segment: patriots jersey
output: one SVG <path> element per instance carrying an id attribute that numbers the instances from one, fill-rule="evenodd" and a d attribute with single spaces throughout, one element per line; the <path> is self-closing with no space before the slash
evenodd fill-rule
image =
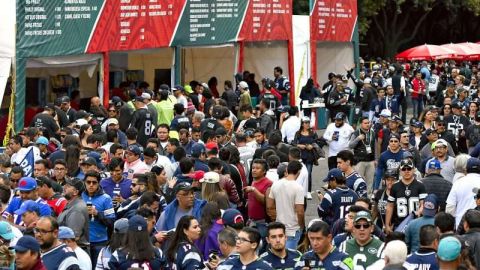
<path id="1" fill-rule="evenodd" d="M 278 270 L 282 269 L 283 270 L 293 270 L 296 264 L 299 260 L 302 255 L 299 251 L 291 249 L 286 249 L 287 254 L 285 258 L 281 258 L 279 257 L 269 250 L 261 255 L 260 257 L 266 262 L 274 269 Z"/>
<path id="2" fill-rule="evenodd" d="M 353 262 L 351 258 L 346 254 L 337 250 L 335 247 L 332 247 L 329 254 L 322 261 L 314 251 L 309 251 L 303 254 L 303 255 L 297 263 L 294 270 L 300 270 L 304 267 L 308 267 L 312 270 L 353 270 Z M 305 264 L 308 263 L 308 265 Z"/>
<path id="3" fill-rule="evenodd" d="M 381 259 L 381 255 L 384 248 L 384 243 L 377 238 L 372 237 L 370 241 L 366 245 L 362 246 L 358 245 L 357 241 L 353 238 L 343 242 L 340 246 L 339 250 L 346 253 L 352 257 L 353 263 L 355 269 L 364 269 L 369 266 L 376 262 L 377 260 Z"/>
<path id="4" fill-rule="evenodd" d="M 365 181 L 362 176 L 356 172 L 354 172 L 347 176 L 346 177 L 346 185 L 351 189 L 357 193 L 359 197 L 367 197 L 367 186 Z"/>
<path id="5" fill-rule="evenodd" d="M 319 205 L 317 210 L 319 216 L 326 222 L 331 225 L 337 220 L 346 216 L 348 212 L 349 207 L 354 204 L 359 197 L 356 192 L 351 189 L 347 187 L 342 188 L 338 187 L 332 190 L 327 190 L 325 194 L 323 199 Z"/>
<path id="6" fill-rule="evenodd" d="M 196 247 L 192 244 L 186 242 L 182 242 L 178 247 L 174 263 L 170 265 L 170 269 L 175 270 L 197 270 L 204 269 L 204 265 L 201 254 Z"/>
<path id="7" fill-rule="evenodd" d="M 437 259 L 435 250 L 431 249 L 433 250 L 425 249 L 426 250 L 419 249 L 419 250 L 411 254 L 407 257 L 406 261 L 412 268 L 410 269 L 421 270 L 425 270 L 423 269 L 432 270 L 439 270 L 439 267 Z"/>
<path id="8" fill-rule="evenodd" d="M 266 262 L 263 259 L 259 258 L 256 260 L 247 265 L 244 265 L 241 261 L 239 257 L 235 258 L 229 259 L 220 264 L 216 269 L 219 270 L 234 270 L 238 269 L 247 270 L 273 270 L 273 268 Z"/>

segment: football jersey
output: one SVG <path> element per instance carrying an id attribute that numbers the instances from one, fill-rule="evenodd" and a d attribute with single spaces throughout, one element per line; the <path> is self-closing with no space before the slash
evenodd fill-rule
<path id="1" fill-rule="evenodd" d="M 307 265 L 312 270 L 353 270 L 353 262 L 351 258 L 347 254 L 340 251 L 333 246 L 329 254 L 322 261 L 314 251 L 309 251 L 303 254 L 302 256 L 295 266 L 295 270 L 300 270 Z"/>
<path id="2" fill-rule="evenodd" d="M 144 147 L 145 147 L 148 139 L 150 138 L 153 131 L 155 127 L 153 125 L 153 119 L 151 113 L 145 108 L 141 108 L 137 110 L 133 114 L 130 127 L 134 127 L 136 128 L 138 132 L 137 137 L 137 142 Z"/>
<path id="3" fill-rule="evenodd" d="M 221 263 L 216 269 L 219 270 L 234 270 L 238 269 L 247 270 L 260 270 L 258 269 L 267 270 L 273 270 L 273 268 L 261 258 L 259 258 L 256 260 L 247 265 L 244 265 L 241 261 L 239 257 L 235 258 L 229 259 Z"/>
<path id="4" fill-rule="evenodd" d="M 425 187 L 422 183 L 414 179 L 409 185 L 405 185 L 401 180 L 393 185 L 389 196 L 388 197 L 388 202 L 394 203 L 394 209 L 391 222 L 395 227 L 399 225 L 409 214 L 418 210 L 420 205 L 420 201 L 423 201 L 427 195 Z"/>
<path id="5" fill-rule="evenodd" d="M 354 172 L 347 176 L 346 177 L 346 185 L 351 189 L 356 192 L 359 197 L 367 197 L 367 186 L 365 181 L 362 176 L 356 172 Z"/>
<path id="6" fill-rule="evenodd" d="M 439 266 L 437 261 L 436 254 L 435 250 L 431 249 L 419 249 L 419 250 L 411 254 L 407 257 L 406 262 L 413 268 L 411 269 L 422 270 L 426 269 L 431 270 L 438 270 Z"/>
<path id="7" fill-rule="evenodd" d="M 204 264 L 200 253 L 197 248 L 193 245 L 187 242 L 183 242 L 178 246 L 176 255 L 174 263 L 170 267 L 170 269 L 181 270 L 191 270 L 204 269 Z"/>
<path id="8" fill-rule="evenodd" d="M 260 257 L 274 269 L 280 269 L 285 270 L 290 269 L 294 269 L 294 268 L 296 264 L 299 260 L 302 255 L 298 250 L 288 249 L 286 251 L 287 254 L 285 258 L 281 258 L 276 255 L 269 250 L 261 255 Z"/>
<path id="9" fill-rule="evenodd" d="M 462 130 L 466 130 L 471 123 L 470 122 L 467 117 L 464 116 L 450 115 L 445 118 L 446 126 L 447 124 L 446 128 L 454 134 L 457 139 L 459 135 L 462 131 Z"/>
<path id="10" fill-rule="evenodd" d="M 364 269 L 369 266 L 376 262 L 377 260 L 381 259 L 381 255 L 384 248 L 384 243 L 380 240 L 372 236 L 370 242 L 363 246 L 358 245 L 357 241 L 353 238 L 343 242 L 340 246 L 339 250 L 351 256 L 353 261 L 353 265 L 355 269 Z"/>
<path id="11" fill-rule="evenodd" d="M 348 212 L 349 207 L 355 203 L 358 198 L 358 194 L 348 187 L 342 188 L 338 187 L 332 190 L 327 190 L 325 194 L 323 199 L 319 205 L 317 210 L 319 216 L 326 222 L 331 225 L 337 220 L 346 216 Z"/>

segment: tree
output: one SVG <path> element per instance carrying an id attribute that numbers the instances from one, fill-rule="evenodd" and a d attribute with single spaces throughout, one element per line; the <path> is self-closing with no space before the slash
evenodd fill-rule
<path id="1" fill-rule="evenodd" d="M 293 0 L 293 14 L 298 15 L 308 15 L 309 13 L 309 0 Z"/>
<path id="2" fill-rule="evenodd" d="M 431 14 L 441 10 L 447 10 L 449 14 L 454 14 L 459 10 L 466 9 L 476 16 L 480 15 L 480 0 L 467 0 L 463 1 L 451 0 L 358 0 L 359 16 L 359 29 L 362 42 L 367 42 L 377 54 L 392 58 L 402 46 L 409 43 L 415 39 L 421 29 L 426 27 L 425 23 Z"/>

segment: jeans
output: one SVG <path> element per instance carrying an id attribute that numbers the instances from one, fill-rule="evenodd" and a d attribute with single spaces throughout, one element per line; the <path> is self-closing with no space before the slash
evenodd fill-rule
<path id="1" fill-rule="evenodd" d="M 313 163 L 305 163 L 306 169 L 307 167 L 308 175 L 308 192 L 311 192 L 312 184 L 312 177 Z"/>
<path id="2" fill-rule="evenodd" d="M 420 95 L 418 98 L 412 98 L 413 108 L 413 116 L 417 118 L 418 118 L 420 114 L 423 110 L 423 96 Z"/>
<path id="3" fill-rule="evenodd" d="M 297 246 L 301 236 L 301 231 L 299 230 L 297 230 L 294 236 L 288 236 L 287 239 L 286 244 L 286 248 L 291 249 L 297 249 Z"/>
<path id="4" fill-rule="evenodd" d="M 97 259 L 98 256 L 101 250 L 101 249 L 105 247 L 107 243 L 107 241 L 102 241 L 104 242 L 99 242 L 91 243 L 90 246 L 90 257 L 92 261 L 92 265 L 94 269 L 96 267 Z"/>

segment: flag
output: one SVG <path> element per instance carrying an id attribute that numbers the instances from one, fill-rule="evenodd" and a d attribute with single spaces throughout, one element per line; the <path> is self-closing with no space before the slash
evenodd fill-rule
<path id="1" fill-rule="evenodd" d="M 20 166 L 22 169 L 24 173 L 24 177 L 25 176 L 31 177 L 33 172 L 34 164 L 34 155 L 33 148 L 32 146 L 20 164 Z"/>

